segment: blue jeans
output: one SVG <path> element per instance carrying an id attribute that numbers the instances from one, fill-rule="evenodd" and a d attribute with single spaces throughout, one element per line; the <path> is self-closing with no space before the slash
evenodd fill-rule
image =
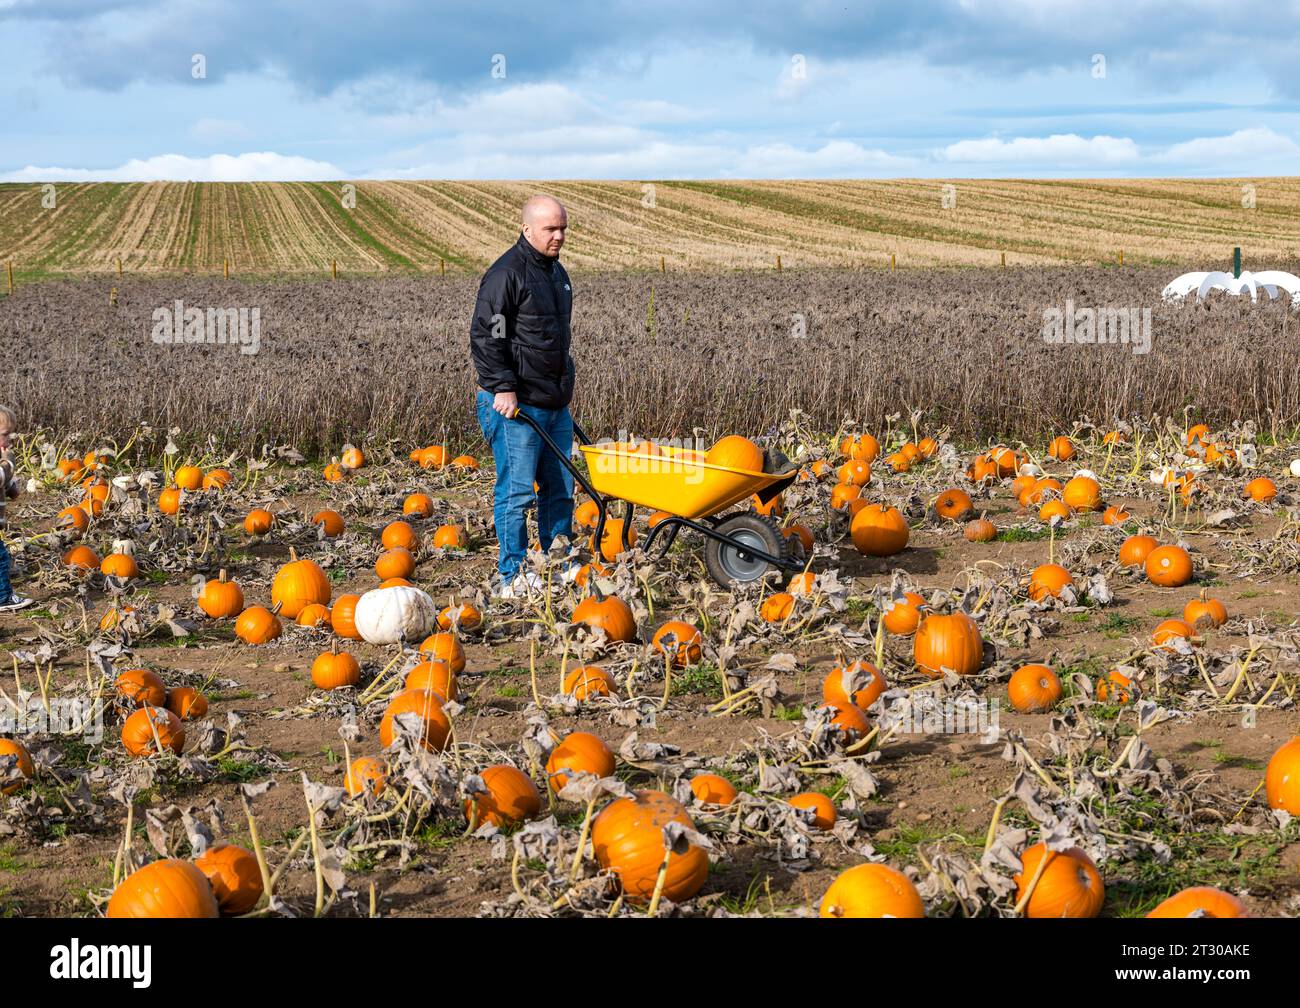
<path id="1" fill-rule="evenodd" d="M 4 543 L 0 541 L 0 604 L 8 602 L 13 594 L 10 580 L 11 562 L 11 557 Z"/>
<path id="2" fill-rule="evenodd" d="M 572 537 L 573 476 L 525 421 L 505 418 L 492 409 L 494 395 L 479 389 L 476 400 L 478 422 L 493 454 L 496 470 L 494 505 L 494 523 L 500 549 L 498 567 L 503 579 L 512 579 L 523 565 L 528 545 L 525 509 L 536 498 L 539 543 L 545 551 L 556 536 Z M 572 451 L 573 423 L 568 409 L 550 410 L 521 404 L 519 409 L 533 419 L 563 452 Z M 533 489 L 534 480 L 539 485 L 536 494 Z"/>

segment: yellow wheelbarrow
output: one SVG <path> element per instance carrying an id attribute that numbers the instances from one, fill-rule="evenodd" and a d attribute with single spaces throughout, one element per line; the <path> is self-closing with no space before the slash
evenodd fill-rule
<path id="1" fill-rule="evenodd" d="M 705 565 L 714 580 L 724 588 L 757 580 L 773 572 L 782 581 L 805 566 L 795 558 L 795 540 L 784 536 L 776 519 L 750 511 L 723 514 L 728 508 L 755 495 L 766 505 L 796 479 L 797 469 L 777 450 L 764 452 L 764 472 L 708 464 L 702 452 L 643 442 L 638 445 L 616 442 L 592 443 L 575 421 L 574 430 L 587 464 L 587 476 L 571 460 L 570 453 L 559 446 L 526 413 L 514 413 L 533 428 L 599 508 L 593 541 L 601 544 L 610 507 L 617 501 L 624 502 L 622 541 L 624 549 L 631 548 L 632 517 L 636 505 L 669 514 L 649 531 L 643 545 L 647 554 L 662 535 L 657 559 L 662 559 L 684 527 L 705 537 Z"/>

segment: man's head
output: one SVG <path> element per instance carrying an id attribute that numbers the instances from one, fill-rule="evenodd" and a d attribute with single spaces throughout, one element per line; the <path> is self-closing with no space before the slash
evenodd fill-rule
<path id="1" fill-rule="evenodd" d="M 522 212 L 522 230 L 525 237 L 533 248 L 544 255 L 554 258 L 558 256 L 565 239 L 567 224 L 567 214 L 561 203 L 552 197 L 543 195 L 534 195 L 525 202 Z"/>

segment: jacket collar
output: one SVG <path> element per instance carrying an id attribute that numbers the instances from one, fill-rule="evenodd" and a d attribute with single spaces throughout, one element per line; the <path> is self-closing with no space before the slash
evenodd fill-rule
<path id="1" fill-rule="evenodd" d="M 525 235 L 521 232 L 517 241 L 517 245 L 525 255 L 540 267 L 549 271 L 553 264 L 558 260 L 547 256 L 538 251 L 530 244 Z"/>

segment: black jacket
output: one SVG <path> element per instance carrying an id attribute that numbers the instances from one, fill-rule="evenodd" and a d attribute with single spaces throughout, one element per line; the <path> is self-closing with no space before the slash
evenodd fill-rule
<path id="1" fill-rule="evenodd" d="M 491 266 L 481 280 L 471 325 L 470 348 L 480 387 L 492 393 L 514 390 L 520 403 L 548 409 L 560 409 L 570 404 L 576 372 L 570 356 L 572 293 L 569 277 L 561 263 L 536 251 L 521 233 L 515 245 Z"/>

